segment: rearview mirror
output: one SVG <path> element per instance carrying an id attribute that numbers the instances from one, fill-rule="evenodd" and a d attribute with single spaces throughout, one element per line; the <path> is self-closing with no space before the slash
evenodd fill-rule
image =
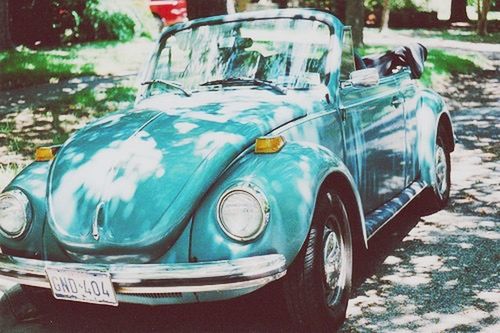
<path id="1" fill-rule="evenodd" d="M 378 84 L 380 77 L 377 69 L 373 68 L 363 69 L 354 71 L 350 73 L 350 81 L 353 86 L 363 87 L 374 86 Z"/>

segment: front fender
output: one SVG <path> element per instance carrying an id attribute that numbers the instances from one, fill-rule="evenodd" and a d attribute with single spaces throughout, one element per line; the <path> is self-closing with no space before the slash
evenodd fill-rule
<path id="1" fill-rule="evenodd" d="M 13 240 L 0 235 L 0 244 L 4 252 L 10 252 L 14 250 L 15 254 L 33 258 L 39 258 L 42 247 L 42 238 L 44 226 L 46 219 L 46 192 L 48 172 L 51 163 L 43 162 L 34 162 L 27 167 L 20 173 L 13 180 L 5 189 L 5 191 L 14 190 L 21 190 L 28 198 L 32 206 L 32 221 L 25 235 L 20 239 Z"/>
<path id="2" fill-rule="evenodd" d="M 316 198 L 322 184 L 326 177 L 334 172 L 340 172 L 352 180 L 349 172 L 341 160 L 330 151 L 322 146 L 289 141 L 279 153 L 266 155 L 248 154 L 236 162 L 213 187 L 194 216 L 191 244 L 191 260 L 206 261 L 224 259 L 233 259 L 264 254 L 279 253 L 284 255 L 288 265 L 292 262 L 300 250 L 309 232 L 315 207 Z M 221 195 L 228 189 L 242 183 L 250 183 L 260 189 L 266 196 L 269 202 L 270 210 L 270 220 L 263 234 L 255 240 L 246 243 L 233 240 L 224 233 L 217 222 L 217 203 Z"/>
<path id="3" fill-rule="evenodd" d="M 449 148 L 453 152 L 454 136 L 451 124 L 451 116 L 443 100 L 438 94 L 433 91 L 428 89 L 421 90 L 421 106 L 417 112 L 417 116 L 418 136 L 417 140 L 418 144 L 418 160 L 420 172 L 420 179 L 429 186 L 432 186 L 435 182 L 434 160 L 435 148 L 435 144 L 440 124 L 449 127 L 447 131 L 447 140 L 452 143 Z"/>

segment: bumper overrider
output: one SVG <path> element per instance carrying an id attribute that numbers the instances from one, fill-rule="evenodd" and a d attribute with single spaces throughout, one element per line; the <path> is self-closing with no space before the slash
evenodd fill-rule
<path id="1" fill-rule="evenodd" d="M 0 254 L 0 278 L 5 278 L 20 284 L 44 288 L 50 288 L 49 280 L 45 269 L 50 268 L 89 272 L 108 272 L 116 294 L 190 293 L 213 292 L 247 289 L 255 289 L 280 278 L 286 274 L 286 267 L 284 255 L 272 254 L 231 260 L 191 263 L 159 264 L 88 264 L 56 262 L 22 258 Z"/>

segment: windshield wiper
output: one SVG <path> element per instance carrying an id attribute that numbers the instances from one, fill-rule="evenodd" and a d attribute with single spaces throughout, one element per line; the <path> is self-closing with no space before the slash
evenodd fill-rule
<path id="1" fill-rule="evenodd" d="M 169 87 L 175 88 L 181 91 L 188 97 L 192 96 L 192 92 L 183 87 L 180 83 L 174 81 L 170 81 L 159 79 L 153 79 L 155 80 L 145 81 L 140 84 L 143 85 L 149 85 L 157 83 L 163 84 Z"/>
<path id="2" fill-rule="evenodd" d="M 199 86 L 219 85 L 230 84 L 236 84 L 240 83 L 256 85 L 257 86 L 262 86 L 269 87 L 278 92 L 284 95 L 287 93 L 287 89 L 279 86 L 276 84 L 270 81 L 255 78 L 235 77 L 233 78 L 229 78 L 218 80 L 209 81 L 201 84 Z"/>

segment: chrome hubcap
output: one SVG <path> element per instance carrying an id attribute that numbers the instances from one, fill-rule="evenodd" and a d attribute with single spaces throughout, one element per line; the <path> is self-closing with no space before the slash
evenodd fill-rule
<path id="1" fill-rule="evenodd" d="M 343 248 L 343 240 L 339 233 L 338 226 L 335 231 L 327 224 L 324 229 L 324 236 L 323 234 L 324 245 L 323 254 L 325 279 L 326 283 L 327 302 L 330 307 L 335 306 L 340 300 L 340 296 L 345 285 L 346 271 L 346 254 Z"/>
<path id="2" fill-rule="evenodd" d="M 443 198 L 446 192 L 448 187 L 447 172 L 448 167 L 446 158 L 446 154 L 444 150 L 441 146 L 437 146 L 436 149 L 435 160 L 436 188 L 439 195 Z"/>

